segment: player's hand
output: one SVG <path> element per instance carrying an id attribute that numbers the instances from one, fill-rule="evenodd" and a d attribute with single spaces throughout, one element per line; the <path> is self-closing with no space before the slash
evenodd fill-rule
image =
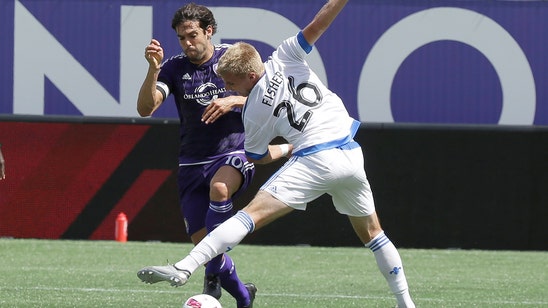
<path id="1" fill-rule="evenodd" d="M 233 107 L 242 107 L 244 103 L 246 98 L 241 96 L 227 96 L 229 97 L 218 98 L 214 99 L 205 109 L 201 119 L 205 124 L 209 124 L 214 122 L 220 117 L 225 114 L 231 111 Z"/>
<path id="2" fill-rule="evenodd" d="M 159 70 L 164 57 L 163 49 L 160 44 L 158 40 L 152 39 L 150 43 L 146 46 L 145 51 L 145 58 L 151 67 Z"/>

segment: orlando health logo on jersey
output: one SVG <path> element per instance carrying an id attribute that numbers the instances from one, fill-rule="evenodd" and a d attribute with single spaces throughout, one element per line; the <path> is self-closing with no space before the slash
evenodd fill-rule
<path id="1" fill-rule="evenodd" d="M 205 106 L 209 105 L 213 100 L 219 97 L 219 94 L 227 92 L 225 88 L 218 88 L 217 85 L 211 82 L 206 82 L 195 88 L 194 93 L 186 94 L 184 96 L 185 99 L 195 100 L 198 103 Z"/>

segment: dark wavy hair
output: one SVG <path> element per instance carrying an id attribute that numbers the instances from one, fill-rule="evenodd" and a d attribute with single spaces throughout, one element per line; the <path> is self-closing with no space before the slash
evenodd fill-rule
<path id="1" fill-rule="evenodd" d="M 193 3 L 188 3 L 176 11 L 172 20 L 171 26 L 175 30 L 178 25 L 186 21 L 199 21 L 200 28 L 206 30 L 208 26 L 211 26 L 213 31 L 212 33 L 215 34 L 217 29 L 217 24 L 212 12 L 208 8 L 204 6 Z"/>

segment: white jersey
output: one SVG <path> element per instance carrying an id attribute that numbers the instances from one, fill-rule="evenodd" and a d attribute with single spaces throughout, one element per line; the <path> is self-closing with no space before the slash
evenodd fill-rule
<path id="1" fill-rule="evenodd" d="M 267 154 L 270 141 L 279 136 L 284 138 L 294 146 L 293 155 L 302 156 L 317 152 L 322 150 L 341 146 L 351 141 L 359 126 L 359 122 L 350 117 L 341 99 L 323 84 L 304 59 L 307 53 L 306 49 L 310 52 L 311 46 L 305 41 L 303 35 L 299 33 L 283 42 L 265 63 L 265 73 L 251 91 L 246 102 L 242 116 L 245 129 L 245 145 L 246 155 L 258 160 Z"/>

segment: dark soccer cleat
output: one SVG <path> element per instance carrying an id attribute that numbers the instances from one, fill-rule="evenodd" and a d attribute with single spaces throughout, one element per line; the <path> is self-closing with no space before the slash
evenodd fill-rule
<path id="1" fill-rule="evenodd" d="M 256 286 L 252 283 L 246 283 L 245 286 L 249 293 L 250 301 L 249 305 L 242 307 L 243 308 L 252 308 L 253 306 L 253 304 L 257 290 Z"/>
<path id="2" fill-rule="evenodd" d="M 204 277 L 204 283 L 203 294 L 207 294 L 219 300 L 222 294 L 220 277 L 218 275 L 214 274 L 209 274 Z"/>

